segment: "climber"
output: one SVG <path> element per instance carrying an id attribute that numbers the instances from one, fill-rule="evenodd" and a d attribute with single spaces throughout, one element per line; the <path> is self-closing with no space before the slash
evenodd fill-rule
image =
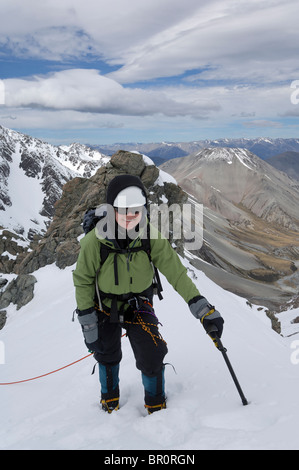
<path id="1" fill-rule="evenodd" d="M 179 257 L 168 241 L 148 222 L 146 190 L 140 178 L 132 175 L 118 175 L 108 185 L 106 197 L 106 208 L 99 223 L 80 240 L 81 247 L 73 277 L 76 296 L 78 319 L 82 329 L 86 346 L 92 351 L 99 366 L 99 377 L 101 389 L 101 404 L 103 409 L 109 413 L 119 408 L 119 367 L 122 356 L 121 343 L 122 328 L 124 329 L 132 347 L 137 367 L 141 372 L 144 394 L 145 407 L 150 414 L 166 407 L 164 372 L 164 358 L 167 353 L 167 346 L 158 329 L 159 322 L 153 307 L 153 297 L 156 292 L 162 297 L 158 269 L 187 303 L 193 316 L 200 320 L 206 330 L 211 323 L 218 330 L 217 335 L 221 337 L 224 322 L 218 311 L 202 296 L 189 276 Z"/>

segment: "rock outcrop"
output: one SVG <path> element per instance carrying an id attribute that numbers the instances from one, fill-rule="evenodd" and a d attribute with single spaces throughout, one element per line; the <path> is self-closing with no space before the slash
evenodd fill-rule
<path id="1" fill-rule="evenodd" d="M 24 274 L 20 275 L 9 283 L 6 288 L 0 299 L 0 309 L 4 309 L 12 303 L 17 306 L 17 310 L 31 301 L 33 297 L 34 289 L 34 285 L 37 281 L 33 275 L 28 275 Z"/>

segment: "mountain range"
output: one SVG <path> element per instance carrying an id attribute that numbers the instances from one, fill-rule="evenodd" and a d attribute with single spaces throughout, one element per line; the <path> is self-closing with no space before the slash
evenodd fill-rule
<path id="1" fill-rule="evenodd" d="M 276 138 L 258 138 L 252 139 L 245 138 L 233 139 L 203 140 L 191 142 L 178 142 L 146 143 L 119 143 L 111 145 L 99 146 L 90 146 L 106 155 L 111 155 L 115 152 L 120 149 L 131 151 L 135 150 L 150 157 L 157 166 L 161 165 L 170 159 L 184 157 L 191 154 L 195 154 L 206 148 L 243 148 L 250 151 L 268 163 L 294 179 L 299 180 L 299 139 L 292 138 L 288 139 Z"/>
<path id="2" fill-rule="evenodd" d="M 166 174 L 172 175 L 195 206 L 203 205 L 204 237 L 202 249 L 187 254 L 192 263 L 222 287 L 246 298 L 251 302 L 262 305 L 276 312 L 297 305 L 299 237 L 299 222 L 298 218 L 299 190 L 298 182 L 246 149 L 215 146 L 197 151 L 185 157 L 179 157 L 169 160 L 159 168 Z M 17 272 L 18 267 L 31 249 L 30 244 L 44 243 L 43 239 L 51 226 L 58 202 L 62 196 L 64 187 L 67 182 L 75 180 L 72 191 L 78 191 L 77 180 L 82 182 L 80 191 L 85 188 L 84 182 L 93 178 L 100 169 L 109 166 L 111 157 L 98 150 L 78 143 L 67 146 L 53 146 L 40 140 L 0 127 L 0 272 L 5 273 Z M 81 221 L 77 210 L 75 218 L 68 220 L 69 228 Z M 63 240 L 54 236 L 52 245 L 47 245 L 47 251 L 57 249 L 57 240 Z M 58 249 L 63 255 L 67 241 Z M 260 145 L 266 145 L 267 141 L 259 139 Z M 163 148 L 172 148 L 171 144 L 163 144 Z M 155 168 L 153 162 L 149 159 L 151 168 Z M 52 224 L 51 233 L 55 235 L 55 231 Z M 289 138 L 286 146 L 291 145 Z M 281 138 L 277 144 L 282 145 Z M 71 198 L 77 197 L 73 192 Z M 69 210 L 66 206 L 64 214 Z M 295 147 L 295 138 L 292 143 Z"/>
<path id="3" fill-rule="evenodd" d="M 111 155 L 115 152 L 120 149 L 132 151 L 135 150 L 147 155 L 158 165 L 162 164 L 166 160 L 174 158 L 181 157 L 196 153 L 205 148 L 243 148 L 250 151 L 264 160 L 285 152 L 299 152 L 299 139 L 293 138 L 286 139 L 278 138 L 265 138 L 261 137 L 252 139 L 246 138 L 231 139 L 203 140 L 188 142 L 175 142 L 141 143 L 118 143 L 110 145 L 91 146 L 107 155 Z"/>

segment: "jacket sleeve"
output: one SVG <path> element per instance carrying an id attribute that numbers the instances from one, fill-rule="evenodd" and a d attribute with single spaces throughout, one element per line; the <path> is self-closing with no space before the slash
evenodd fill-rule
<path id="1" fill-rule="evenodd" d="M 189 276 L 185 267 L 182 263 L 177 253 L 172 247 L 167 239 L 162 237 L 162 235 L 154 229 L 155 237 L 151 239 L 151 256 L 154 264 L 162 274 L 166 277 L 168 281 L 173 287 L 183 298 L 187 303 L 195 297 L 200 295 L 199 291 Z"/>
<path id="2" fill-rule="evenodd" d="M 75 270 L 73 272 L 73 281 L 75 288 L 75 293 L 78 310 L 85 310 L 94 306 L 96 274 L 96 272 L 100 265 L 100 252 L 97 240 L 93 230 L 80 240 L 81 247 Z"/>

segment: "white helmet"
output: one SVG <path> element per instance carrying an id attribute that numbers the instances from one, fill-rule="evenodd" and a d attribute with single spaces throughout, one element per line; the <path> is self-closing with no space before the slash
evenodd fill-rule
<path id="1" fill-rule="evenodd" d="M 146 198 L 142 189 L 136 186 L 129 186 L 119 192 L 113 203 L 114 208 L 115 207 L 122 208 L 127 208 L 140 207 L 145 205 L 146 203 Z"/>

